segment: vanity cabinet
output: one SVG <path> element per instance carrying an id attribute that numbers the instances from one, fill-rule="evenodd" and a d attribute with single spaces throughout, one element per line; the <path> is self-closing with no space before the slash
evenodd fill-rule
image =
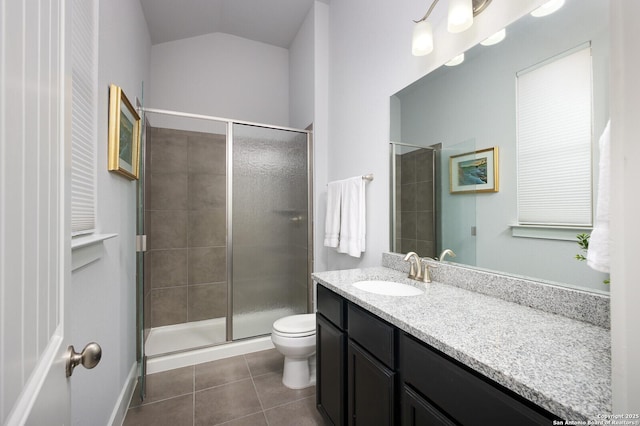
<path id="1" fill-rule="evenodd" d="M 346 392 L 346 333 L 344 333 L 346 312 L 346 304 L 343 298 L 319 285 L 317 291 L 316 338 L 316 400 L 318 409 L 325 419 L 333 425 L 341 426 L 346 424 L 345 396 Z"/>
<path id="2" fill-rule="evenodd" d="M 395 359 L 396 328 L 349 302 L 334 293 L 319 285 L 317 298 L 318 304 L 317 317 L 317 345 L 316 349 L 317 363 L 317 382 L 316 395 L 318 409 L 327 421 L 335 425 L 396 425 L 396 387 Z"/>
<path id="3" fill-rule="evenodd" d="M 317 341 L 317 406 L 327 421 L 335 425 L 452 425 L 531 425 L 552 424 L 557 417 L 487 378 L 322 286 L 318 284 Z"/>
<path id="4" fill-rule="evenodd" d="M 455 424 L 436 408 L 415 392 L 408 386 L 404 384 L 401 397 L 402 405 L 402 410 L 401 417 L 403 426 L 420 426 L 424 425 L 441 426 L 454 426 Z"/>
<path id="5" fill-rule="evenodd" d="M 433 424 L 444 425 L 458 424 L 467 425 L 504 425 L 513 424 L 534 426 L 553 423 L 556 417 L 507 389 L 491 381 L 451 358 L 407 334 L 403 333 L 400 339 L 401 364 L 403 388 L 403 425 Z M 413 422 L 411 417 L 416 418 L 432 416 L 439 419 L 433 423 Z"/>
<path id="6" fill-rule="evenodd" d="M 395 353 L 396 331 L 394 327 L 361 308 L 349 303 L 347 307 L 348 328 L 347 326 L 348 342 L 347 355 L 348 381 L 347 385 L 348 425 L 391 425 L 396 424 L 396 399 L 395 384 L 396 380 L 395 365 L 396 358 Z"/>
<path id="7" fill-rule="evenodd" d="M 333 425 L 345 425 L 345 410 L 344 403 L 346 384 L 344 355 L 346 347 L 346 334 L 327 320 L 321 315 L 317 315 L 316 337 L 317 341 L 316 352 L 317 361 L 316 382 L 316 396 L 318 409 Z"/>

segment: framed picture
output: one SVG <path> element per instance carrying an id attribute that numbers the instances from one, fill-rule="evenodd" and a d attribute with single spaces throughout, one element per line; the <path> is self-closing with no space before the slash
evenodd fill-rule
<path id="1" fill-rule="evenodd" d="M 490 148 L 463 154 L 456 155 L 450 157 L 450 193 L 454 194 L 467 193 L 498 192 L 499 188 L 498 159 L 498 147 Z"/>
<path id="2" fill-rule="evenodd" d="M 132 105 L 120 87 L 111 83 L 109 93 L 109 111 L 108 134 L 108 170 L 117 172 L 132 180 L 138 179 L 139 175 L 140 135 L 140 118 Z"/>

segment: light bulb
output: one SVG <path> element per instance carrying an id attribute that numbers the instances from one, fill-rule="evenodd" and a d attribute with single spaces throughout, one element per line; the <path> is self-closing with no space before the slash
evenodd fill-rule
<path id="1" fill-rule="evenodd" d="M 559 9 L 565 4 L 565 0 L 551 0 L 534 10 L 531 15 L 535 17 L 541 17 L 546 16 L 553 13 Z"/>
<path id="2" fill-rule="evenodd" d="M 433 51 L 433 33 L 431 24 L 426 21 L 419 21 L 415 26 L 413 31 L 412 46 L 412 54 L 415 56 L 423 56 L 428 54 Z"/>
<path id="3" fill-rule="evenodd" d="M 446 66 L 455 66 L 461 64 L 464 60 L 465 56 L 464 53 L 462 53 L 453 58 L 449 61 L 444 64 Z"/>
<path id="4" fill-rule="evenodd" d="M 506 33 L 506 29 L 503 28 L 503 29 L 497 32 L 480 43 L 481 45 L 486 46 L 490 46 L 496 44 L 500 42 L 505 39 Z"/>
<path id="5" fill-rule="evenodd" d="M 448 19 L 448 31 L 451 33 L 457 33 L 467 30 L 473 23 L 473 9 L 472 0 L 449 0 Z"/>

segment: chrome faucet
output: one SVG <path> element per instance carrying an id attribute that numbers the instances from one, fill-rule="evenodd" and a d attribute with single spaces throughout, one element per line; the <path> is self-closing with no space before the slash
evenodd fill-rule
<path id="1" fill-rule="evenodd" d="M 410 252 L 405 256 L 404 261 L 408 261 L 410 264 L 410 272 L 408 276 L 410 279 L 421 280 L 423 276 L 422 275 L 421 260 L 417 253 L 413 252 Z"/>
<path id="2" fill-rule="evenodd" d="M 431 279 L 430 268 L 434 268 L 438 267 L 434 265 L 430 265 L 425 261 L 430 260 L 431 260 L 435 261 L 436 260 L 428 257 L 427 257 L 420 259 L 421 267 L 423 266 L 423 272 L 422 281 L 426 283 L 430 283 Z"/>
<path id="3" fill-rule="evenodd" d="M 446 255 L 450 255 L 452 257 L 456 257 L 456 254 L 450 249 L 446 249 L 444 250 L 443 250 L 438 259 L 439 261 L 443 261 Z"/>

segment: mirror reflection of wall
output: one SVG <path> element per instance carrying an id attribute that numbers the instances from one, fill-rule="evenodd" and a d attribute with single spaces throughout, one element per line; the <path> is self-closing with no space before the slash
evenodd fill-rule
<path id="1" fill-rule="evenodd" d="M 564 236 L 534 235 L 535 239 L 514 236 L 514 227 L 517 223 L 517 178 L 516 73 L 587 42 L 591 42 L 593 82 L 592 161 L 593 187 L 597 188 L 598 139 L 608 121 L 609 53 L 608 2 L 604 0 L 568 0 L 558 12 L 540 19 L 527 15 L 507 28 L 505 41 L 493 46 L 477 46 L 465 53 L 466 61 L 455 67 L 441 67 L 393 96 L 391 102 L 392 140 L 407 144 L 427 147 L 435 141 L 442 143 L 441 170 L 439 182 L 440 205 L 437 234 L 442 234 L 436 250 L 451 248 L 459 254 L 453 261 L 511 274 L 521 275 L 587 289 L 608 291 L 608 285 L 602 283 L 608 276 L 591 270 L 585 263 L 574 259 L 580 251 L 575 235 L 589 229 L 570 228 Z M 468 141 L 475 141 L 472 151 L 497 146 L 500 150 L 500 191 L 496 193 L 476 194 L 449 194 L 448 156 L 460 154 L 455 147 Z M 474 255 L 463 255 L 466 250 L 472 251 Z M 472 237 L 472 225 L 478 232 Z M 467 201 L 474 207 L 464 206 Z"/>

